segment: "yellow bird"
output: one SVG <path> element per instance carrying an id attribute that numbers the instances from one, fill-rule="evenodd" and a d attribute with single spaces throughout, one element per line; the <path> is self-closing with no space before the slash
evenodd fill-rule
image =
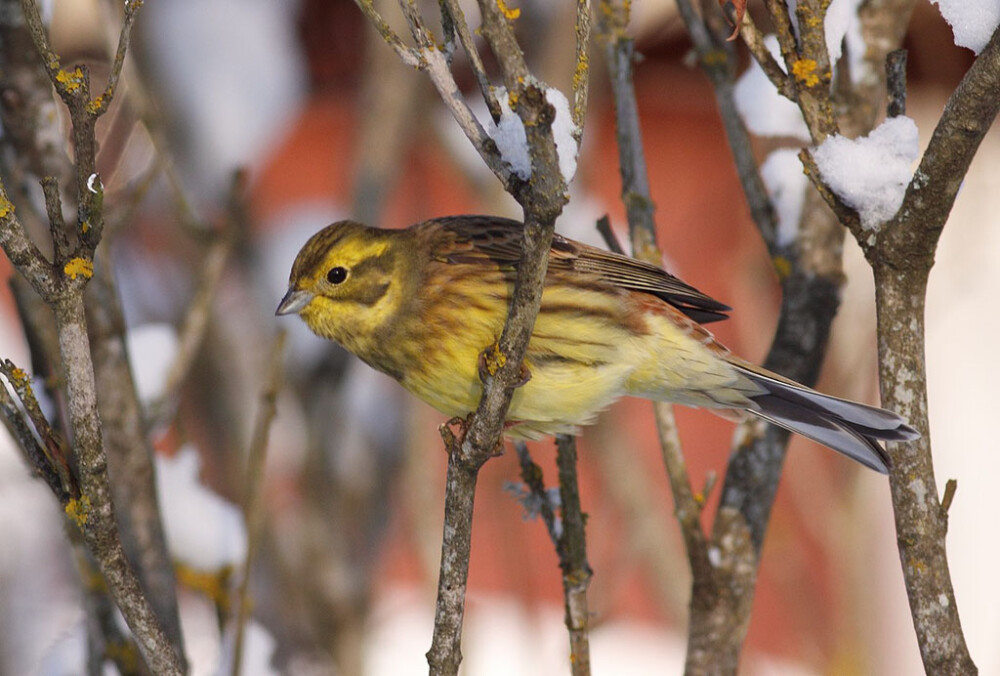
<path id="1" fill-rule="evenodd" d="M 728 308 L 654 265 L 554 236 L 541 304 L 524 362 L 529 380 L 515 391 L 507 417 L 507 435 L 525 438 L 575 432 L 618 398 L 628 395 L 710 409 L 725 415 L 745 411 L 832 448 L 886 474 L 890 459 L 877 440 L 906 441 L 920 435 L 893 412 L 825 395 L 736 357 L 698 323 L 725 318 Z M 491 216 L 460 216 L 427 220 L 403 230 L 383 230 L 350 221 L 336 222 L 314 235 L 298 253 L 290 275 L 289 288 L 277 310 L 278 315 L 298 313 L 314 333 L 338 343 L 376 369 L 390 375 L 418 397 L 448 416 L 464 416 L 476 408 L 481 394 L 480 355 L 498 340 L 506 317 L 518 265 L 523 226 L 520 222 Z"/>

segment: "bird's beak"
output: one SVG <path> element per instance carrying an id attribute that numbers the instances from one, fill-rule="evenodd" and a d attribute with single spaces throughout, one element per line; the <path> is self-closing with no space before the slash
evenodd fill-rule
<path id="1" fill-rule="evenodd" d="M 275 312 L 278 316 L 301 312 L 312 300 L 315 296 L 311 292 L 290 288 L 281 301 Z"/>

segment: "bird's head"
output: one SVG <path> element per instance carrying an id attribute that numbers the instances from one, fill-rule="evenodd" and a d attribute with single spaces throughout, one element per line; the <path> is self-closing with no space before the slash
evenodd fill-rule
<path id="1" fill-rule="evenodd" d="M 298 313 L 314 332 L 326 338 L 337 341 L 356 353 L 364 348 L 358 342 L 377 333 L 393 315 L 402 297 L 400 286 L 402 270 L 399 231 L 380 230 L 351 221 L 341 221 L 328 226 L 311 237 L 297 255 L 290 274 L 288 290 L 276 311 L 277 316 Z"/>

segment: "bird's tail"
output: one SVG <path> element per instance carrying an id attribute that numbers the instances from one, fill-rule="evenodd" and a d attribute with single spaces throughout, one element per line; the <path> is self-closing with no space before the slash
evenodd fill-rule
<path id="1" fill-rule="evenodd" d="M 762 390 L 761 394 L 748 397 L 756 405 L 747 411 L 779 426 L 799 434 L 824 445 L 884 474 L 888 474 L 890 459 L 878 441 L 903 441 L 919 438 L 920 434 L 899 415 L 891 411 L 822 394 L 785 378 L 748 363 L 733 363 L 736 368 Z"/>

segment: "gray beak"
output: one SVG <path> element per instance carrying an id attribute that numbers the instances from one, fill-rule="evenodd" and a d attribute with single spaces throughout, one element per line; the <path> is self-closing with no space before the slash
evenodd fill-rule
<path id="1" fill-rule="evenodd" d="M 290 288 L 281 301 L 275 313 L 278 316 L 291 314 L 301 312 L 312 300 L 315 295 L 307 291 Z"/>

